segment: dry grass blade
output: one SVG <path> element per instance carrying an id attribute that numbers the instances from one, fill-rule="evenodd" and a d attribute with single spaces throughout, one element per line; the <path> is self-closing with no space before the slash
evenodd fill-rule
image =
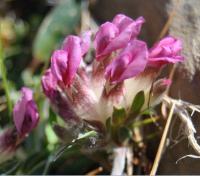
<path id="1" fill-rule="evenodd" d="M 102 172 L 103 170 L 103 168 L 101 167 L 99 167 L 91 171 L 86 174 L 87 176 L 96 175 Z"/>
<path id="2" fill-rule="evenodd" d="M 154 161 L 152 169 L 150 173 L 151 176 L 154 176 L 156 174 L 159 163 L 162 155 L 166 140 L 167 134 L 169 130 L 169 128 L 171 121 L 174 111 L 175 105 L 173 102 L 171 108 L 166 124 L 164 130 L 159 146 L 156 156 L 155 160 Z"/>

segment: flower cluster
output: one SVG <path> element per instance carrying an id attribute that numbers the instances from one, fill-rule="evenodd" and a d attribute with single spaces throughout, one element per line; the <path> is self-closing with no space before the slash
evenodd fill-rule
<path id="1" fill-rule="evenodd" d="M 180 40 L 170 36 L 164 38 L 155 44 L 152 48 L 148 49 L 147 44 L 143 41 L 137 38 L 140 32 L 142 25 L 145 21 L 143 17 L 134 20 L 122 14 L 118 14 L 114 18 L 112 22 L 107 22 L 101 25 L 95 35 L 91 32 L 87 32 L 80 36 L 68 35 L 62 45 L 61 49 L 54 51 L 51 58 L 51 65 L 42 78 L 42 84 L 45 95 L 49 98 L 53 109 L 68 123 L 77 124 L 83 121 L 94 124 L 98 123 L 105 125 L 107 118 L 112 117 L 115 109 L 123 108 L 127 115 L 131 109 L 133 100 L 139 91 L 143 91 L 145 96 L 145 101 L 142 107 L 144 110 L 150 102 L 150 106 L 154 106 L 162 100 L 162 95 L 166 89 L 170 85 L 170 81 L 166 79 L 161 79 L 156 81 L 152 92 L 150 91 L 153 83 L 157 77 L 159 71 L 164 65 L 172 63 L 173 64 L 185 60 L 180 54 L 182 48 Z M 84 58 L 90 47 L 95 49 L 95 55 L 92 63 L 88 65 L 84 63 Z M 147 97 L 151 97 L 149 101 Z"/>

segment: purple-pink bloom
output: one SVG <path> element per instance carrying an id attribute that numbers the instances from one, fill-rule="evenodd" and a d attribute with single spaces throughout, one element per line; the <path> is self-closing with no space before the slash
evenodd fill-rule
<path id="1" fill-rule="evenodd" d="M 65 84 L 69 86 L 72 82 L 76 72 L 79 66 L 81 60 L 84 53 L 82 53 L 81 40 L 82 39 L 76 36 L 72 36 L 72 35 L 66 38 L 63 45 L 63 50 L 64 50 L 68 53 L 67 70 L 65 81 L 66 81 Z"/>
<path id="2" fill-rule="evenodd" d="M 24 136 L 29 133 L 34 128 L 35 128 L 39 120 L 39 115 L 38 111 L 37 106 L 33 99 L 33 93 L 31 89 L 24 87 L 21 90 L 22 97 L 21 98 L 16 104 L 14 107 L 13 112 L 13 117 L 16 129 L 20 136 Z"/>
<path id="3" fill-rule="evenodd" d="M 57 80 L 53 75 L 51 71 L 51 69 L 48 69 L 42 77 L 42 87 L 45 94 L 45 95 L 51 99 L 53 99 L 55 97 L 55 93 L 57 85 Z"/>
<path id="4" fill-rule="evenodd" d="M 82 33 L 81 37 L 81 41 L 80 46 L 81 44 L 82 55 L 85 55 L 88 51 L 90 47 L 91 42 L 91 38 L 92 32 L 91 31 L 87 31 L 83 33 Z"/>
<path id="5" fill-rule="evenodd" d="M 149 51 L 149 58 L 148 65 L 151 66 L 156 67 L 160 67 L 163 65 L 170 63 L 175 63 L 180 62 L 184 60 L 184 57 L 180 55 L 180 53 L 182 49 L 182 45 L 181 41 L 173 37 L 169 36 L 164 38 L 163 39 L 155 44 Z"/>
<path id="6" fill-rule="evenodd" d="M 71 35 L 67 37 L 64 41 L 62 48 L 62 50 L 56 50 L 53 54 L 51 58 L 51 67 L 52 73 L 57 80 L 63 82 L 65 85 L 70 86 L 73 80 L 80 63 L 82 59 L 82 57 L 86 52 L 87 49 L 88 51 L 89 46 L 88 42 L 89 34 L 84 34 L 86 35 L 83 40 L 80 38 L 76 36 Z"/>
<path id="7" fill-rule="evenodd" d="M 62 50 L 55 50 L 51 58 L 51 72 L 57 81 L 64 82 L 65 85 L 69 84 L 69 75 L 68 71 L 69 73 L 68 66 L 68 53 L 66 51 Z M 71 75 L 70 77 L 72 77 Z"/>
<path id="8" fill-rule="evenodd" d="M 141 73 L 145 68 L 147 63 L 148 57 L 148 52 L 147 47 L 145 42 L 138 40 L 134 40 L 130 42 L 124 50 L 122 50 L 120 54 L 114 59 L 113 60 L 110 65 L 107 66 L 105 74 L 107 80 L 108 80 L 112 83 L 116 83 L 135 76 Z"/>
<path id="9" fill-rule="evenodd" d="M 135 21 L 132 19 L 122 14 L 117 14 L 114 18 L 112 22 L 107 22 L 101 25 L 97 33 L 96 34 L 94 42 L 94 46 L 96 51 L 96 60 L 100 60 L 104 58 L 104 56 L 108 55 L 112 52 L 122 48 L 126 46 L 130 40 L 136 38 L 140 31 L 141 27 L 144 22 L 144 18 L 142 17 L 137 18 Z"/>

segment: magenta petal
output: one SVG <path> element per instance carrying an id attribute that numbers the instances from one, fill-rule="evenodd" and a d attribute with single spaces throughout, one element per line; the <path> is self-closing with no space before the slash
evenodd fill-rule
<path id="1" fill-rule="evenodd" d="M 91 40 L 91 33 L 92 35 L 91 31 L 88 31 L 84 32 L 81 36 L 81 45 L 80 43 L 81 47 L 82 55 L 85 55 L 88 51 L 90 46 Z"/>
<path id="2" fill-rule="evenodd" d="M 105 55 L 109 53 L 105 52 L 104 51 L 112 39 L 115 38 L 119 31 L 118 31 L 117 27 L 113 24 L 109 22 L 105 22 L 107 23 L 102 24 L 99 29 L 99 30 L 96 34 L 94 41 L 94 45 L 96 52 L 96 57 L 98 61 L 103 55 Z"/>
<path id="3" fill-rule="evenodd" d="M 55 77 L 53 75 L 51 71 L 51 69 L 48 69 L 42 77 L 42 87 L 44 92 L 46 96 L 50 98 L 50 99 L 53 98 L 56 90 L 57 85 L 57 81 Z"/>
<path id="4" fill-rule="evenodd" d="M 81 44 L 81 40 L 80 38 L 76 36 L 70 35 L 65 40 L 63 44 L 63 50 L 65 50 L 68 54 L 67 71 L 66 76 L 64 81 L 66 85 L 70 85 L 71 84 L 74 77 L 79 66 L 80 62 L 82 58 L 82 51 Z"/>
<path id="5" fill-rule="evenodd" d="M 143 17 L 140 17 L 135 20 L 131 19 L 131 18 L 126 16 L 122 14 L 119 14 L 115 16 L 113 20 L 113 24 L 115 24 L 118 28 L 120 33 L 126 32 L 128 29 L 129 27 L 131 30 L 131 37 L 132 39 L 136 37 L 139 33 L 141 29 L 142 25 L 145 21 Z"/>
<path id="6" fill-rule="evenodd" d="M 103 53 L 111 53 L 111 52 L 124 47 L 127 45 L 130 40 L 136 38 L 140 31 L 141 27 L 144 22 L 144 21 L 143 17 L 138 18 L 136 21 L 132 20 L 131 18 L 127 17 L 124 15 L 117 15 L 117 16 L 113 21 L 114 24 L 115 22 L 119 30 L 119 35 L 111 41 L 104 51 Z M 117 17 L 118 21 L 116 19 Z"/>
<path id="7" fill-rule="evenodd" d="M 110 54 L 112 52 L 117 50 L 118 49 L 125 47 L 130 40 L 131 38 L 132 31 L 132 27 L 131 25 L 127 27 L 126 30 L 125 30 L 116 37 L 111 41 L 109 43 L 102 53 L 100 54 L 103 55 Z"/>
<path id="8" fill-rule="evenodd" d="M 16 128 L 19 134 L 23 136 L 30 132 L 36 125 L 39 119 L 39 116 L 36 104 L 35 103 L 33 100 L 33 93 L 31 89 L 23 87 L 21 91 L 22 95 L 22 96 L 21 100 L 18 101 L 13 110 L 13 117 Z"/>
<path id="9" fill-rule="evenodd" d="M 53 54 L 51 58 L 51 69 L 52 73 L 58 81 L 64 81 L 64 79 L 66 75 L 68 58 L 68 53 L 66 51 L 62 50 L 56 50 Z"/>
<path id="10" fill-rule="evenodd" d="M 160 41 L 155 44 L 149 51 L 149 60 L 148 65 L 151 66 L 156 67 L 160 67 L 163 65 L 170 63 L 175 63 L 180 62 L 184 60 L 184 57 L 180 55 L 181 49 L 182 51 L 182 46 L 181 41 L 175 38 L 169 36 L 164 38 Z"/>
<path id="11" fill-rule="evenodd" d="M 142 72 L 145 68 L 147 63 L 148 53 L 146 43 L 138 40 L 133 40 L 119 55 L 116 59 L 114 59 L 112 63 L 106 68 L 106 72 L 105 75 L 108 80 L 112 83 L 120 82 L 124 80 L 132 77 L 137 75 Z"/>
<path id="12" fill-rule="evenodd" d="M 139 33 L 142 25 L 145 21 L 143 17 L 140 17 L 134 21 L 134 20 L 122 14 L 117 14 L 114 18 L 112 22 L 113 23 L 107 22 L 100 26 L 99 30 L 96 35 L 95 39 L 96 59 L 99 60 L 104 58 L 104 56 L 111 54 L 111 52 L 115 51 L 122 48 L 126 46 L 131 39 L 135 39 Z"/>
<path id="13" fill-rule="evenodd" d="M 111 64 L 107 66 L 106 70 L 105 75 L 108 80 L 113 83 L 114 82 L 118 80 L 123 73 L 124 71 L 127 67 L 129 63 L 130 58 L 131 59 L 129 55 L 127 54 L 128 55 L 124 55 L 126 54 L 122 55 L 115 59 Z"/>
<path id="14" fill-rule="evenodd" d="M 39 120 L 39 116 L 36 104 L 35 103 L 33 100 L 29 100 L 31 101 L 27 102 L 26 109 L 25 117 L 22 125 L 21 132 L 23 134 L 29 133 L 31 130 L 35 128 Z"/>
<path id="15" fill-rule="evenodd" d="M 21 135 L 21 129 L 23 122 L 25 114 L 26 108 L 26 104 L 25 100 L 20 100 L 22 101 L 18 101 L 16 105 L 14 106 L 13 113 L 13 118 L 15 126 L 19 134 L 20 133 Z"/>

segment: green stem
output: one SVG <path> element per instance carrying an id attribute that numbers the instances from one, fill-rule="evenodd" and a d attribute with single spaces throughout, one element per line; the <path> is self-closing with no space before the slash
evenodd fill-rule
<path id="1" fill-rule="evenodd" d="M 2 78 L 3 87 L 5 91 L 7 102 L 9 116 L 11 116 L 12 110 L 12 104 L 9 93 L 10 91 L 9 92 L 9 87 L 7 78 L 6 69 L 4 62 L 4 53 L 2 41 L 1 36 L 0 37 L 0 70 Z M 1 23 L 0 25 L 0 33 L 1 31 Z"/>

